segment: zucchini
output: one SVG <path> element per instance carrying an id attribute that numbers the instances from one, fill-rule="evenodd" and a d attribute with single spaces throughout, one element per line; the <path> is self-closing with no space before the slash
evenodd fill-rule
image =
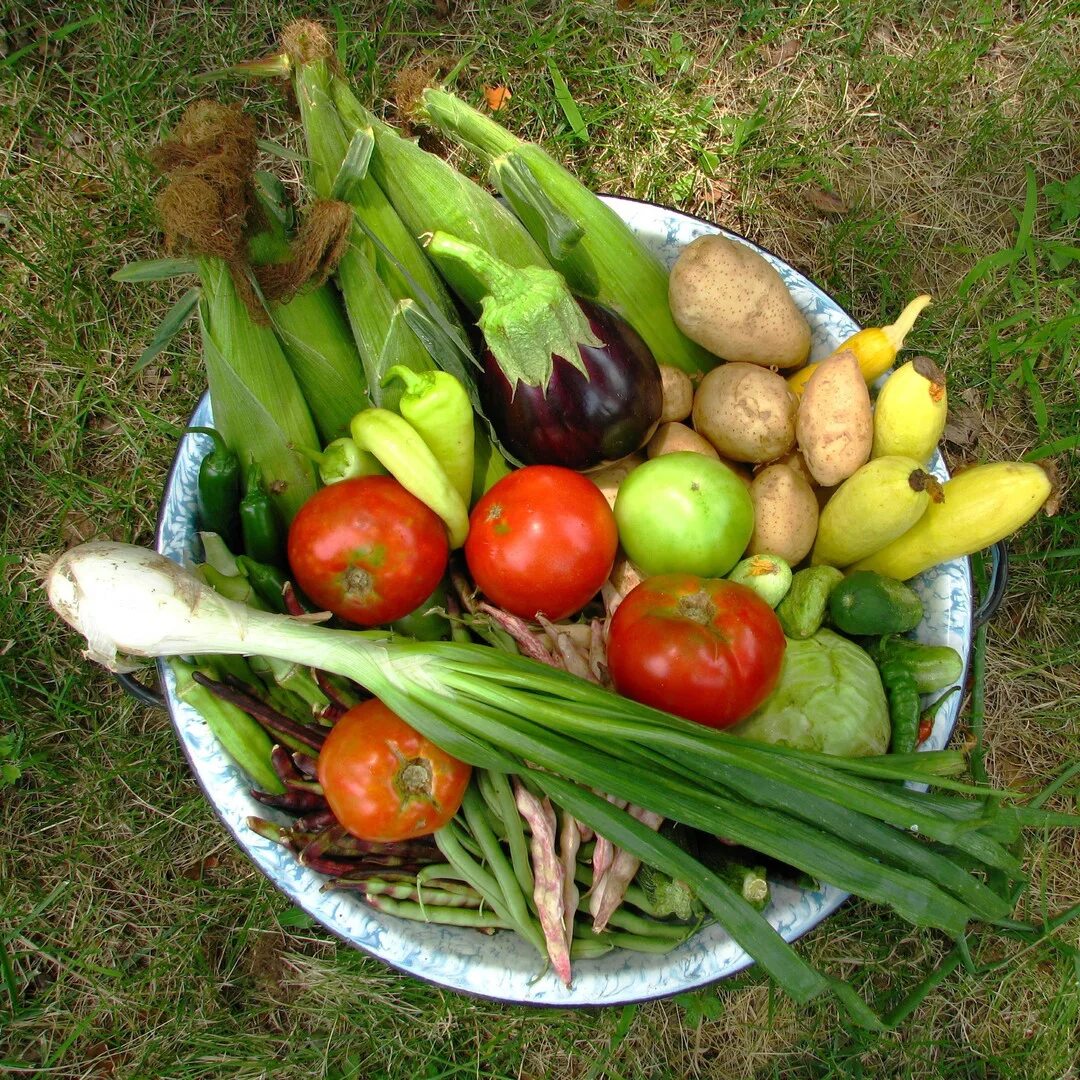
<path id="1" fill-rule="evenodd" d="M 860 571 L 851 574 L 830 592 L 828 604 L 830 620 L 834 626 L 845 634 L 869 636 L 901 633 L 914 629 L 923 619 L 923 605 L 916 593 L 903 582 L 872 571 Z"/>

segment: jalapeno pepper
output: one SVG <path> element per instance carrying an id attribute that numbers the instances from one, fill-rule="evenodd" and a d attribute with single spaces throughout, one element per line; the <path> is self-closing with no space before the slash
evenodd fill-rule
<path id="1" fill-rule="evenodd" d="M 240 535 L 238 510 L 241 494 L 241 466 L 239 458 L 227 445 L 219 432 L 209 427 L 191 427 L 186 432 L 207 436 L 214 442 L 211 452 L 204 457 L 200 465 L 197 488 L 199 517 L 203 530 L 220 534 L 229 547 L 235 547 Z"/>
<path id="2" fill-rule="evenodd" d="M 920 699 L 917 684 L 902 660 L 890 659 L 879 664 L 879 670 L 889 703 L 891 727 L 890 753 L 910 753 L 915 749 L 918 740 L 920 719 Z"/>
<path id="3" fill-rule="evenodd" d="M 351 435 L 358 448 L 371 452 L 400 484 L 442 518 L 447 528 L 451 547 L 458 548 L 464 544 L 469 525 L 467 504 L 450 481 L 444 469 L 417 431 L 401 416 L 387 409 L 371 408 L 356 414 L 351 423 Z"/>
<path id="4" fill-rule="evenodd" d="M 438 370 L 415 372 L 403 365 L 395 365 L 387 370 L 381 381 L 383 386 L 399 378 L 406 387 L 398 403 L 398 411 L 420 435 L 446 473 L 462 500 L 468 505 L 472 494 L 474 462 L 474 414 L 467 392 L 459 380 L 447 372 Z"/>
<path id="5" fill-rule="evenodd" d="M 245 493 L 239 504 L 239 514 L 242 532 L 244 553 L 258 562 L 281 566 L 284 547 L 275 509 L 264 486 L 259 468 L 254 462 L 247 468 Z"/>

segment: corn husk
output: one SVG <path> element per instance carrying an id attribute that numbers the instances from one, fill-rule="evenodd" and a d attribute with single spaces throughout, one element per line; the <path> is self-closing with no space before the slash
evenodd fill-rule
<path id="1" fill-rule="evenodd" d="M 316 490 L 316 475 L 313 463 L 294 447 L 317 449 L 319 438 L 303 395 L 272 326 L 256 323 L 237 292 L 228 266 L 220 259 L 204 257 L 198 259 L 202 291 L 198 311 L 205 365 L 215 426 L 243 463 L 257 462 L 268 492 L 286 525 L 299 508 Z"/>
<path id="2" fill-rule="evenodd" d="M 357 216 L 347 247 L 337 266 L 336 277 L 363 366 L 371 400 L 378 406 L 394 408 L 403 390 L 398 382 L 382 388 L 381 379 L 389 367 L 400 363 L 415 371 L 431 370 L 435 365 L 420 341 L 397 312 L 397 301 L 408 298 L 436 304 L 445 318 L 457 318 L 447 292 L 428 261 L 373 178 L 366 174 L 363 152 L 354 152 L 330 95 L 329 42 L 318 26 L 306 23 L 289 26 L 284 36 L 307 145 L 309 178 L 315 195 L 324 199 L 345 197 Z"/>
<path id="3" fill-rule="evenodd" d="M 305 397 L 323 445 L 348 434 L 350 418 L 370 403 L 362 364 L 337 289 L 330 281 L 301 287 L 287 302 L 268 301 L 267 309 L 286 356 Z M 290 243 L 296 219 L 282 184 L 274 176 L 262 172 L 256 175 L 258 198 L 264 225 L 247 243 L 250 260 L 259 267 L 286 265 L 293 254 Z"/>
<path id="4" fill-rule="evenodd" d="M 440 158 L 422 149 L 415 141 L 405 138 L 365 110 L 344 80 L 335 76 L 331 85 L 334 100 L 348 133 L 370 131 L 376 143 L 369 169 L 410 231 L 417 237 L 440 230 L 474 244 L 514 267 L 548 266 L 546 256 L 523 225 L 496 198 Z M 460 263 L 433 258 L 444 280 L 473 313 L 479 313 L 484 292 L 483 286 Z"/>
<path id="5" fill-rule="evenodd" d="M 432 125 L 480 157 L 487 166 L 489 177 L 548 257 L 552 265 L 562 273 L 573 291 L 615 311 L 641 334 L 657 360 L 693 373 L 710 370 L 719 360 L 685 337 L 673 322 L 668 302 L 668 270 L 615 212 L 538 146 L 525 142 L 447 92 L 428 87 L 420 97 L 420 114 Z"/>

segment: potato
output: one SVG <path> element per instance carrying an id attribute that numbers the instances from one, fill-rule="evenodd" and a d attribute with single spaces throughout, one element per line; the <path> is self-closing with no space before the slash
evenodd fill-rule
<path id="1" fill-rule="evenodd" d="M 816 487 L 816 482 L 806 465 L 805 460 L 798 450 L 793 450 L 779 459 L 774 463 L 785 465 L 791 468 L 797 473 L 812 487 Z"/>
<path id="2" fill-rule="evenodd" d="M 750 488 L 755 514 L 755 525 L 746 551 L 747 555 L 766 554 L 777 556 L 794 566 L 804 559 L 814 544 L 818 523 L 818 503 L 813 490 L 804 478 L 789 465 L 775 464 L 764 469 L 755 476 Z"/>
<path id="3" fill-rule="evenodd" d="M 787 453 L 795 443 L 795 416 L 798 400 L 789 390 L 785 379 L 775 372 L 748 363 L 730 363 L 719 366 L 705 375 L 695 395 L 692 416 L 694 429 L 710 441 L 722 457 L 744 462 L 769 462 Z"/>
<path id="4" fill-rule="evenodd" d="M 689 338 L 725 360 L 785 368 L 801 366 L 809 356 L 812 338 L 808 322 L 794 303 L 779 273 L 754 249 L 720 235 L 708 235 L 697 238 L 681 250 L 669 277 L 669 303 L 675 323 Z"/>
<path id="5" fill-rule="evenodd" d="M 684 451 L 695 452 L 714 459 L 719 459 L 719 454 L 711 443 L 685 424 L 675 422 L 661 423 L 645 448 L 649 459 L 673 452 Z"/>
<path id="6" fill-rule="evenodd" d="M 690 377 L 687 373 L 670 365 L 659 364 L 662 381 L 662 393 L 663 399 L 660 424 L 685 420 L 691 413 L 694 390 Z"/>
<path id="7" fill-rule="evenodd" d="M 850 476 L 869 459 L 873 442 L 873 414 L 868 389 L 855 353 L 845 349 L 821 362 L 808 382 L 799 401 L 796 420 L 797 443 L 808 468 L 818 485 L 831 488 Z"/>
<path id="8" fill-rule="evenodd" d="M 624 597 L 644 580 L 644 576 L 638 568 L 620 551 L 616 558 L 608 580 L 615 590 Z"/>
<path id="9" fill-rule="evenodd" d="M 639 452 L 604 466 L 596 471 L 586 474 L 601 491 L 609 505 L 613 508 L 620 484 L 631 471 L 645 460 L 644 456 Z"/>

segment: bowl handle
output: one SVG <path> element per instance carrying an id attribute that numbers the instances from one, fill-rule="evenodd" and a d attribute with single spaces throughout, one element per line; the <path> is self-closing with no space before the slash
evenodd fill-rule
<path id="1" fill-rule="evenodd" d="M 1004 541 L 999 541 L 989 549 L 990 555 L 989 572 L 984 594 L 972 617 L 972 628 L 973 632 L 985 623 L 994 615 L 1001 603 L 1008 583 L 1008 566 L 1007 549 Z"/>
<path id="2" fill-rule="evenodd" d="M 150 707 L 164 710 L 166 706 L 164 697 L 160 691 L 151 688 L 127 674 L 117 673 L 114 678 L 126 692 L 141 703 Z"/>

